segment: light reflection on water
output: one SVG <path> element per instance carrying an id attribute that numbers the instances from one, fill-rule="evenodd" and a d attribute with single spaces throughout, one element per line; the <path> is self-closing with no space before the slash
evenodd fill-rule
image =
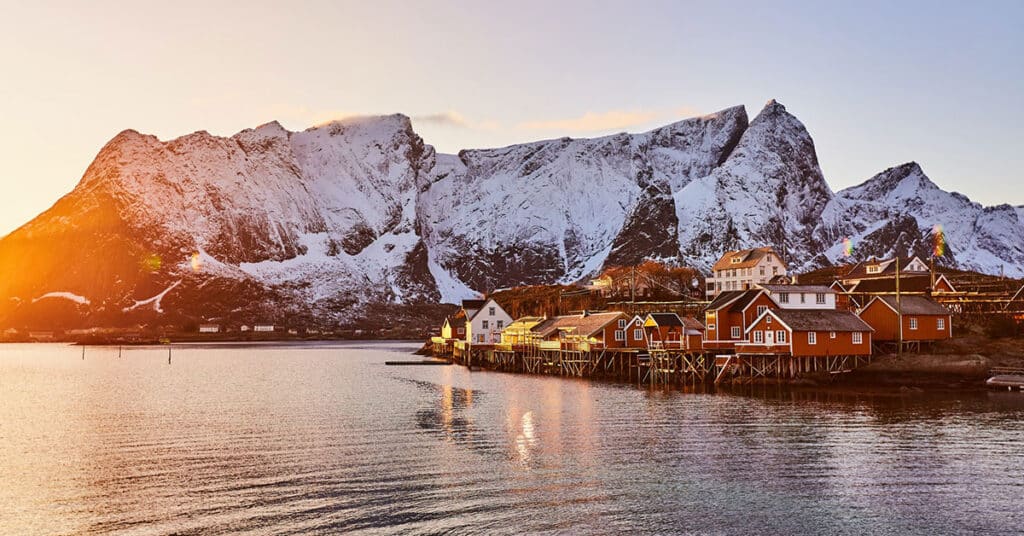
<path id="1" fill-rule="evenodd" d="M 116 348 L 90 348 L 83 362 L 78 348 L 56 345 L 0 345 L 0 532 L 15 534 L 74 533 L 292 533 L 357 531 L 412 532 L 615 532 L 636 531 L 718 533 L 1005 533 L 1023 526 L 1024 396 L 1014 392 L 892 396 L 789 390 L 775 386 L 747 387 L 731 393 L 667 392 L 580 380 L 467 371 L 458 367 L 386 367 L 383 360 L 407 358 L 411 345 L 391 344 L 277 345 L 176 347 L 169 366 L 164 348 L 130 348 L 118 360 Z"/>

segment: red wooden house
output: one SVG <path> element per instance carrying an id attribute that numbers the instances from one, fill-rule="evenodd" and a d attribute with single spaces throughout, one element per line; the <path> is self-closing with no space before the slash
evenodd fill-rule
<path id="1" fill-rule="evenodd" d="M 736 343 L 744 341 L 744 333 L 749 325 L 761 314 L 770 309 L 778 308 L 778 304 L 762 289 L 752 289 L 744 291 L 731 291 L 723 292 L 705 308 L 705 334 L 703 344 L 704 349 L 725 350 L 733 350 Z"/>
<path id="2" fill-rule="evenodd" d="M 871 355 L 872 327 L 851 312 L 840 310 L 806 310 L 780 309 L 767 311 L 755 320 L 747 330 L 745 340 L 736 345 L 736 353 L 741 354 L 776 354 L 797 357 Z"/>
<path id="3" fill-rule="evenodd" d="M 882 342 L 900 341 L 900 315 L 898 311 L 902 311 L 902 340 L 906 342 L 928 342 L 952 338 L 952 318 L 950 312 L 942 306 L 922 296 L 900 296 L 898 308 L 896 296 L 875 296 L 860 312 L 859 316 L 875 330 L 875 341 Z"/>

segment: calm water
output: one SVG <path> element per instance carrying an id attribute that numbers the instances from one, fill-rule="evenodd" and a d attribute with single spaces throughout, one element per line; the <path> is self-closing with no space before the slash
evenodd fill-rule
<path id="1" fill-rule="evenodd" d="M 705 394 L 653 392 L 630 386 L 464 370 L 459 367 L 387 367 L 384 360 L 408 358 L 413 346 L 394 344 L 175 347 L 170 366 L 165 348 L 131 348 L 119 360 L 116 348 L 89 348 L 83 362 L 79 348 L 59 345 L 0 345 L 0 532 L 8 534 L 81 533 L 167 534 L 171 533 L 448 532 L 686 532 L 723 534 L 864 533 L 1007 533 L 1024 529 L 1024 395 L 1003 392 L 952 396 L 870 397 L 761 388 L 758 392 Z"/>

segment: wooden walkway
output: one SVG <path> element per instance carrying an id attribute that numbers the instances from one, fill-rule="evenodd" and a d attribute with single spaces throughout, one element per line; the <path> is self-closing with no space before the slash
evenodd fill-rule
<path id="1" fill-rule="evenodd" d="M 739 354 L 718 354 L 714 351 L 701 351 L 662 348 L 648 349 L 615 349 L 584 347 L 576 345 L 504 345 L 456 344 L 434 345 L 434 355 L 468 367 L 507 372 L 601 379 L 659 386 L 690 385 L 701 383 L 746 383 L 758 380 L 777 381 L 791 380 L 809 374 L 840 374 L 870 363 L 870 356 L 840 356 L 794 357 L 782 354 L 761 355 Z"/>

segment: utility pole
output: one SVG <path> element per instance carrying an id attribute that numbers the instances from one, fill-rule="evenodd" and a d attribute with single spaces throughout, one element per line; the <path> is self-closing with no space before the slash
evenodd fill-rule
<path id="1" fill-rule="evenodd" d="M 630 288 L 631 294 L 631 303 L 635 304 L 635 285 L 636 267 L 634 264 L 631 268 Z"/>
<path id="2" fill-rule="evenodd" d="M 896 300 L 896 305 L 898 320 L 898 340 L 897 357 L 902 358 L 903 332 L 903 319 L 900 294 L 900 261 L 897 253 L 896 260 L 896 276 L 895 280 Z"/>

